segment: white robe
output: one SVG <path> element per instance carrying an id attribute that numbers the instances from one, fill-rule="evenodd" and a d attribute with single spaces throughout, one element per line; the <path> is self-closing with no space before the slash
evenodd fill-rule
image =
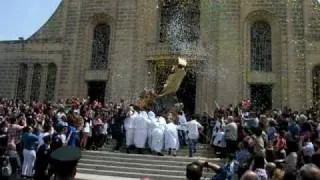
<path id="1" fill-rule="evenodd" d="M 165 131 L 164 135 L 165 133 L 165 149 L 168 150 L 171 148 L 171 149 L 175 149 L 178 150 L 179 146 L 179 142 L 177 126 L 172 122 L 166 125 Z"/>
<path id="2" fill-rule="evenodd" d="M 224 125 L 224 121 L 222 118 L 222 121 L 216 120 L 216 122 L 212 130 L 211 143 L 212 145 L 213 143 L 215 138 L 218 133 L 224 130 L 225 124 Z"/>
<path id="3" fill-rule="evenodd" d="M 148 111 L 148 117 L 149 119 L 151 124 L 149 125 L 148 132 L 148 141 L 147 139 L 148 143 L 148 147 L 151 148 L 152 144 L 152 132 L 154 127 L 157 120 L 157 119 L 154 112 L 150 111 L 149 113 Z"/>
<path id="4" fill-rule="evenodd" d="M 148 130 L 150 122 L 150 121 L 146 112 L 144 111 L 143 111 L 139 113 L 135 119 L 134 139 L 134 143 L 137 148 L 145 148 L 146 142 L 147 140 Z"/>
<path id="5" fill-rule="evenodd" d="M 166 121 L 163 117 L 159 117 L 155 123 L 154 122 L 154 127 L 152 131 L 152 138 L 151 147 L 152 151 L 158 152 L 159 153 L 163 150 L 164 146 L 164 133 L 166 125 Z"/>
<path id="6" fill-rule="evenodd" d="M 129 146 L 134 145 L 134 136 L 135 124 L 135 120 L 137 116 L 137 114 L 135 111 L 131 116 L 126 118 L 124 122 L 124 126 L 126 131 L 126 145 Z"/>

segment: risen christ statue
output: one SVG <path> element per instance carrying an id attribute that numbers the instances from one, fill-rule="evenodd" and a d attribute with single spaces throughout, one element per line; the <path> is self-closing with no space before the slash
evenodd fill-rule
<path id="1" fill-rule="evenodd" d="M 155 100 L 153 106 L 153 111 L 157 114 L 167 114 L 170 110 L 174 110 L 175 106 L 179 103 L 176 93 L 178 91 L 183 80 L 186 75 L 186 71 L 185 68 L 187 64 L 187 63 L 186 59 L 178 58 L 178 66 L 174 67 L 173 70 L 174 73 L 170 74 L 162 90 Z"/>

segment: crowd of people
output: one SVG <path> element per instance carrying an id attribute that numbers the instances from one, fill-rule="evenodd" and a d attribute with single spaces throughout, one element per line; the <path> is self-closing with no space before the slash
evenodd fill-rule
<path id="1" fill-rule="evenodd" d="M 202 175 L 202 169 L 206 167 L 216 172 L 216 175 L 211 179 L 243 179 L 262 180 L 273 179 L 277 180 L 302 179 L 320 179 L 320 118 L 318 110 L 311 108 L 303 112 L 297 112 L 285 107 L 283 110 L 261 111 L 253 111 L 241 104 L 235 107 L 231 105 L 226 108 L 217 108 L 214 117 L 211 142 L 217 155 L 227 159 L 226 165 L 220 166 L 209 162 L 199 161 L 193 162 L 187 166 L 187 178 L 194 180 L 199 179 Z"/>
<path id="2" fill-rule="evenodd" d="M 27 178 L 32 178 L 42 180 L 49 179 L 53 174 L 49 164 L 50 154 L 61 147 L 73 147 L 85 149 L 97 149 L 103 145 L 106 141 L 106 136 L 109 131 L 110 126 L 117 118 L 121 116 L 124 109 L 124 102 L 103 104 L 97 101 L 91 101 L 87 98 L 73 98 L 65 100 L 61 100 L 57 102 L 35 103 L 37 102 L 28 103 L 18 100 L 0 99 L 0 154 L 1 158 L 0 179 L 8 178 L 12 175 L 18 175 Z"/>
<path id="3" fill-rule="evenodd" d="M 294 176 L 303 170 L 313 174 L 313 178 L 317 179 L 320 172 L 320 121 L 319 111 L 311 108 L 303 112 L 299 112 L 286 108 L 282 110 L 262 111 L 255 110 L 243 103 L 236 106 L 220 107 L 218 105 L 212 116 L 205 112 L 201 115 L 186 115 L 183 111 L 175 112 L 171 111 L 164 113 L 156 114 L 150 109 L 126 103 L 122 100 L 118 103 L 103 103 L 87 98 L 73 98 L 56 102 L 36 103 L 25 103 L 24 101 L 0 99 L 0 140 L 1 176 L 5 177 L 11 174 L 19 174 L 24 178 L 45 179 L 50 179 L 52 172 L 49 165 L 49 155 L 60 147 L 77 147 L 83 150 L 96 150 L 100 148 L 112 138 L 116 141 L 113 151 L 119 151 L 121 147 L 125 147 L 127 153 L 137 153 L 142 154 L 149 151 L 158 156 L 170 155 L 175 156 L 181 147 L 188 146 L 190 158 L 197 152 L 197 143 L 210 143 L 215 154 L 220 157 L 228 160 L 224 166 L 220 167 L 211 163 L 197 161 L 187 166 L 187 178 L 192 180 L 202 174 L 198 171 L 205 166 L 217 171 L 213 179 L 231 179 L 250 175 L 260 180 L 269 179 L 284 179 Z"/>
<path id="4" fill-rule="evenodd" d="M 0 101 L 0 155 L 4 160 L 1 166 L 1 170 L 0 175 L 4 178 L 12 174 L 19 175 L 25 178 L 44 179 L 49 179 L 53 173 L 50 168 L 49 163 L 49 155 L 60 147 L 77 147 L 83 150 L 96 150 L 100 148 L 112 138 L 116 141 L 113 151 L 119 151 L 121 147 L 125 146 L 128 153 L 137 153 L 141 154 L 150 151 L 156 155 L 163 156 L 164 150 L 170 155 L 175 156 L 178 149 L 186 144 L 190 144 L 190 157 L 196 150 L 196 143 L 203 126 L 197 121 L 195 115 L 189 123 L 183 111 L 178 113 L 172 112 L 164 114 L 155 114 L 149 109 L 139 107 L 135 105 L 126 103 L 122 100 L 118 103 L 102 103 L 96 100 L 91 100 L 88 98 L 72 98 L 65 100 L 61 100 L 57 102 L 37 102 L 27 103 L 23 101 L 2 99 Z"/>

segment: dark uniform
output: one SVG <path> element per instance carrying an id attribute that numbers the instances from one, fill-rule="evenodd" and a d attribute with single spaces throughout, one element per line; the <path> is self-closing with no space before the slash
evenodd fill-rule
<path id="1" fill-rule="evenodd" d="M 44 144 L 40 146 L 37 152 L 36 157 L 35 168 L 34 166 L 35 172 L 34 179 L 37 180 L 49 180 L 50 178 L 50 176 L 48 174 L 48 168 L 50 156 L 50 147 L 46 144 Z"/>
<path id="2" fill-rule="evenodd" d="M 73 147 L 65 146 L 58 149 L 51 153 L 50 158 L 50 163 L 54 177 L 55 180 L 73 180 L 76 174 L 76 167 L 78 162 L 81 157 L 81 152 L 79 148 Z"/>

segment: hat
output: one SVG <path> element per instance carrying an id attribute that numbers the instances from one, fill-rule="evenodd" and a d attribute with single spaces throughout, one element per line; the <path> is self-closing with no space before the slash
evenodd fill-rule
<path id="1" fill-rule="evenodd" d="M 178 64 L 182 66 L 187 66 L 187 60 L 183 58 L 179 57 L 178 60 Z"/>
<path id="2" fill-rule="evenodd" d="M 53 169 L 53 173 L 55 173 L 55 174 L 63 177 L 73 175 L 75 168 L 76 167 L 78 162 L 81 157 L 81 152 L 79 148 L 72 147 L 68 146 L 63 146 L 65 147 L 58 148 L 57 150 L 53 151 L 51 155 L 50 154 L 51 161 L 51 165 Z"/>

